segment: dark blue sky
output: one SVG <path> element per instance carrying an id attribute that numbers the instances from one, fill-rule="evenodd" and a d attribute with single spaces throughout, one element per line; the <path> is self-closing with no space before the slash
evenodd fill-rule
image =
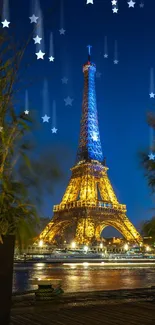
<path id="1" fill-rule="evenodd" d="M 62 184 L 56 185 L 53 197 L 46 197 L 43 212 L 44 216 L 52 216 L 52 206 L 59 203 L 68 183 L 69 170 L 74 164 L 78 143 L 83 90 L 83 80 L 82 65 L 87 61 L 87 51 L 86 47 L 89 43 L 93 46 L 92 53 L 92 61 L 97 65 L 97 70 L 103 74 L 96 81 L 97 103 L 99 118 L 100 133 L 104 157 L 106 156 L 109 169 L 109 176 L 120 203 L 127 205 L 127 215 L 135 225 L 139 225 L 141 220 L 148 218 L 152 215 L 151 209 L 153 205 L 151 196 L 139 162 L 138 151 L 149 147 L 149 129 L 146 122 L 146 114 L 148 110 L 154 110 L 155 99 L 149 99 L 150 85 L 150 68 L 155 66 L 155 33 L 154 24 L 155 0 L 145 0 L 144 8 L 139 7 L 140 1 L 136 0 L 135 8 L 128 8 L 127 0 L 118 0 L 119 10 L 118 14 L 112 14 L 111 0 L 94 0 L 94 5 L 86 5 L 86 0 L 64 0 L 64 24 L 60 27 L 60 0 L 41 0 L 40 5 L 43 12 L 44 20 L 45 51 L 47 54 L 44 60 L 36 60 L 33 40 L 29 44 L 26 52 L 25 61 L 31 63 L 24 76 L 24 81 L 35 79 L 33 83 L 28 89 L 29 94 L 30 106 L 36 110 L 39 118 L 43 115 L 42 95 L 43 81 L 47 77 L 49 87 L 50 115 L 52 117 L 52 101 L 56 99 L 56 109 L 58 133 L 56 135 L 51 133 L 51 123 L 44 123 L 34 135 L 37 143 L 40 148 L 48 147 L 51 151 L 56 150 L 59 154 L 66 176 Z M 29 1 L 10 0 L 10 28 L 19 42 L 29 37 L 32 27 L 28 17 L 32 14 Z M 48 59 L 49 53 L 49 33 L 53 31 L 55 63 L 49 63 Z M 114 55 L 114 43 L 116 39 L 118 43 L 118 65 L 114 65 L 113 61 Z M 104 60 L 104 39 L 107 35 L 109 58 Z M 68 96 L 74 99 L 72 106 L 65 106 L 64 99 Z M 66 31 L 65 35 L 59 35 L 59 28 L 63 26 Z M 69 79 L 67 85 L 62 84 L 61 79 L 65 76 Z M 61 154 L 61 148 L 66 149 L 67 155 Z M 20 99 L 24 102 L 24 91 Z"/>

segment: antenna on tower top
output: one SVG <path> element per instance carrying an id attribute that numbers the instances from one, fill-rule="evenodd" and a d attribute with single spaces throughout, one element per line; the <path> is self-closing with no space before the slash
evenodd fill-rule
<path id="1" fill-rule="evenodd" d="M 88 61 L 90 61 L 91 54 L 91 50 L 92 46 L 90 45 L 87 46 L 88 50 Z"/>

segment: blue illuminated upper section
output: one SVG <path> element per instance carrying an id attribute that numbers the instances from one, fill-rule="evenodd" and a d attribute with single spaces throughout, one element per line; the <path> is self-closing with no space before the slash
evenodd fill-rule
<path id="1" fill-rule="evenodd" d="M 85 161 L 96 160 L 100 162 L 103 162 L 103 157 L 100 139 L 99 129 L 98 122 L 98 118 L 96 100 L 95 83 L 95 79 L 96 65 L 89 61 L 83 66 L 84 78 L 84 90 L 82 108 L 82 115 L 81 122 L 80 137 L 78 150 L 77 154 L 76 163 L 85 160 Z"/>

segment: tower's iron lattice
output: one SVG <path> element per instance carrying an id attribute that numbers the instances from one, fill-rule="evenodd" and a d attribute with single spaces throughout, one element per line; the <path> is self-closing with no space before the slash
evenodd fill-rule
<path id="1" fill-rule="evenodd" d="M 53 209 L 54 215 L 52 219 L 42 232 L 39 238 L 47 242 L 52 243 L 57 235 L 63 234 L 66 228 L 75 225 L 75 231 L 74 238 L 77 243 L 82 244 L 88 244 L 95 240 L 99 241 L 103 229 L 107 226 L 112 226 L 120 232 L 125 237 L 127 241 L 140 243 L 142 242 L 142 238 L 133 225 L 126 216 L 126 206 L 119 203 L 113 189 L 108 177 L 107 172 L 108 169 L 103 161 L 103 157 L 100 139 L 96 101 L 95 84 L 95 79 L 96 65 L 90 62 L 90 54 L 89 52 L 88 62 L 83 66 L 84 80 L 84 88 L 81 124 L 80 137 L 75 166 L 71 169 L 72 173 L 69 183 L 61 202 L 59 205 L 55 205 Z"/>

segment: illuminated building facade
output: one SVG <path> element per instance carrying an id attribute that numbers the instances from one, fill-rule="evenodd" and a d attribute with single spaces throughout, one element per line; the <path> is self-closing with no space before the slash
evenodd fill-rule
<path id="1" fill-rule="evenodd" d="M 46 242 L 52 243 L 56 235 L 58 234 L 63 236 L 65 229 L 71 225 L 75 225 L 75 231 L 74 240 L 80 244 L 90 244 L 94 239 L 100 241 L 101 231 L 107 226 L 111 226 L 118 230 L 123 235 L 127 241 L 140 243 L 142 242 L 142 238 L 133 225 L 126 216 L 126 206 L 119 203 L 113 189 L 107 174 L 108 169 L 105 165 L 105 161 L 103 161 L 103 155 L 101 146 L 98 122 L 98 118 L 96 101 L 95 80 L 96 66 L 90 60 L 90 46 L 89 49 L 89 54 L 87 63 L 83 65 L 84 81 L 84 90 L 82 108 L 82 112 L 80 137 L 75 166 L 71 169 L 72 173 L 69 183 L 61 202 L 59 205 L 55 205 L 53 209 L 54 215 L 52 219 L 40 235 L 40 239 Z"/>

